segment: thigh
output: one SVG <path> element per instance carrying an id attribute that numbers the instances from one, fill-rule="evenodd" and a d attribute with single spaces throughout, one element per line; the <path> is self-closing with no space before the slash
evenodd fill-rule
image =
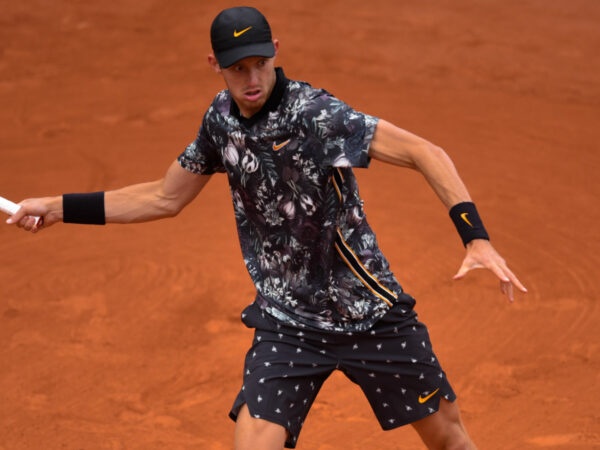
<path id="1" fill-rule="evenodd" d="M 246 405 L 242 405 L 236 420 L 234 441 L 236 450 L 253 450 L 258 448 L 266 450 L 278 450 L 283 449 L 286 441 L 287 435 L 286 429 L 282 426 L 262 419 L 258 419 L 251 416 Z"/>
<path id="2" fill-rule="evenodd" d="M 427 329 L 415 316 L 407 318 L 400 313 L 395 321 L 394 310 L 368 333 L 353 336 L 351 341 L 340 350 L 340 368 L 349 378 L 360 386 L 368 400 L 383 429 L 390 429 L 414 422 L 434 413 L 438 410 L 441 398 L 454 402 L 456 397 L 433 350 Z"/>
<path id="3" fill-rule="evenodd" d="M 289 432 L 288 446 L 294 446 L 305 419 L 311 406 L 323 383 L 335 368 L 335 360 L 320 348 L 308 342 L 300 336 L 281 333 L 266 330 L 256 329 L 252 346 L 245 357 L 243 384 L 230 413 L 231 418 L 236 419 L 243 405 L 247 406 L 250 417 L 265 420 L 282 426 Z"/>

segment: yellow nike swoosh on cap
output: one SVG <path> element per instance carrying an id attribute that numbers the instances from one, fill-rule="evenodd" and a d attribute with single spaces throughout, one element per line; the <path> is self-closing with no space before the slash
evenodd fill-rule
<path id="1" fill-rule="evenodd" d="M 242 30 L 238 31 L 234 29 L 233 35 L 235 39 L 236 38 L 242 35 L 248 31 L 253 27 L 251 26 L 248 27 Z"/>
<path id="2" fill-rule="evenodd" d="M 472 228 L 473 228 L 473 226 L 470 221 L 469 221 L 467 217 L 469 213 L 467 212 L 460 214 L 461 219 L 466 223 Z"/>
<path id="3" fill-rule="evenodd" d="M 419 396 L 418 401 L 421 405 L 422 404 L 426 402 L 434 396 L 439 390 L 439 388 L 438 388 L 432 392 L 424 397 L 423 396 Z"/>

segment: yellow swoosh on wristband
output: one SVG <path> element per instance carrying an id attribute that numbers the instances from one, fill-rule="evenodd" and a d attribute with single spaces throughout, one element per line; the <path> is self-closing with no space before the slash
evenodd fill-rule
<path id="1" fill-rule="evenodd" d="M 473 226 L 470 221 L 469 221 L 467 217 L 469 213 L 467 212 L 460 214 L 461 219 L 466 223 L 472 228 L 473 228 Z"/>

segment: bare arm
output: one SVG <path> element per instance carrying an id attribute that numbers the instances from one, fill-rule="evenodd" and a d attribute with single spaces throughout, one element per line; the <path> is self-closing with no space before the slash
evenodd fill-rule
<path id="1" fill-rule="evenodd" d="M 105 192 L 105 213 L 107 223 L 130 223 L 150 221 L 175 216 L 190 202 L 196 197 L 210 179 L 210 175 L 196 175 L 182 168 L 177 161 L 173 161 L 164 178 L 151 182 L 133 185 L 116 190 Z"/>
<path id="2" fill-rule="evenodd" d="M 452 161 L 443 149 L 407 131 L 397 127 L 386 121 L 380 119 L 369 152 L 370 156 L 378 160 L 419 171 L 425 178 L 447 209 L 461 202 L 470 202 L 471 198 Z M 500 280 L 501 290 L 512 302 L 514 298 L 513 285 L 523 292 L 527 290 L 508 267 L 505 261 L 492 246 L 489 241 L 482 239 L 475 239 L 466 245 L 466 255 L 460 268 L 453 278 L 457 280 L 462 278 L 470 271 L 477 268 L 486 268 L 492 271 Z"/>
<path id="3" fill-rule="evenodd" d="M 369 153 L 374 159 L 419 171 L 426 179 L 447 209 L 460 202 L 472 200 L 468 192 L 458 174 L 453 163 L 443 149 L 407 131 L 397 127 L 386 121 L 380 120 L 371 145 Z"/>
<path id="4" fill-rule="evenodd" d="M 190 173 L 181 167 L 176 160 L 171 165 L 162 179 L 150 182 L 131 185 L 119 189 L 105 192 L 104 201 L 106 223 L 130 223 L 150 221 L 177 215 L 188 203 L 194 199 L 210 179 L 209 175 L 202 176 Z M 21 204 L 21 209 L 7 221 L 34 232 L 63 220 L 62 196 L 40 198 L 24 200 Z M 43 216 L 43 224 L 41 228 L 35 227 L 31 216 Z"/>

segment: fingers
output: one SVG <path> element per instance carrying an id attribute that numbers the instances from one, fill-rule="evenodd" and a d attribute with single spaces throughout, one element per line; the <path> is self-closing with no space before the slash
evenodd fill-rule
<path id="1" fill-rule="evenodd" d="M 465 260 L 458 271 L 453 277 L 454 280 L 458 280 L 464 278 L 470 270 L 483 268 L 485 267 L 481 264 L 473 262 L 474 263 L 469 263 Z"/>
<path id="2" fill-rule="evenodd" d="M 521 292 L 526 293 L 527 291 L 526 287 L 523 285 L 513 272 L 509 269 L 507 265 L 503 262 L 499 269 L 502 276 L 499 276 L 501 282 L 510 284 L 511 288 L 511 292 L 513 286 L 517 287 Z"/>
<path id="3" fill-rule="evenodd" d="M 19 207 L 14 214 L 11 215 L 6 221 L 7 224 L 12 224 L 27 231 L 30 231 L 34 233 L 45 227 L 46 223 L 44 216 L 48 213 L 48 209 L 42 200 L 44 199 L 28 199 L 23 201 L 18 205 Z"/>
<path id="4" fill-rule="evenodd" d="M 26 215 L 25 211 L 24 211 L 23 207 L 20 207 L 14 214 L 9 217 L 6 221 L 7 224 L 15 224 L 19 225 L 21 221 Z"/>
<path id="5" fill-rule="evenodd" d="M 514 289 L 515 287 L 526 294 L 527 290 L 525 287 L 508 267 L 502 258 L 490 260 L 486 260 L 485 263 L 480 263 L 473 259 L 469 258 L 465 258 L 460 268 L 453 278 L 455 280 L 459 280 L 465 277 L 468 272 L 474 269 L 482 268 L 486 268 L 493 272 L 500 281 L 500 288 L 502 293 L 507 296 L 507 297 L 510 302 L 514 302 Z"/>
<path id="6" fill-rule="evenodd" d="M 514 293 L 513 284 L 509 281 L 505 281 L 501 280 L 500 283 L 500 288 L 502 293 L 507 296 L 510 302 L 514 302 Z"/>
<path id="7" fill-rule="evenodd" d="M 516 286 L 520 291 L 524 293 L 528 292 L 526 287 L 522 284 L 512 271 L 507 267 L 505 267 L 505 270 L 512 285 Z"/>
<path id="8" fill-rule="evenodd" d="M 499 263 L 495 264 L 490 268 L 496 275 L 500 280 L 500 288 L 503 294 L 508 297 L 509 301 L 514 302 L 514 288 L 515 286 L 522 292 L 526 293 L 528 291 L 525 287 L 508 267 L 503 260 Z"/>
<path id="9" fill-rule="evenodd" d="M 458 272 L 453 276 L 454 281 L 455 280 L 458 280 L 464 278 L 464 276 L 468 273 L 469 269 L 463 265 L 459 268 Z"/>
<path id="10" fill-rule="evenodd" d="M 23 208 L 20 208 L 17 212 L 6 220 L 6 224 L 15 224 L 17 227 L 22 228 L 27 231 L 30 231 L 34 233 L 41 229 L 43 227 L 44 223 L 43 217 L 31 216 L 25 213 Z"/>
<path id="11" fill-rule="evenodd" d="M 34 217 L 28 216 L 28 221 L 32 219 L 32 223 L 29 229 L 32 233 L 36 233 L 38 231 L 43 227 L 44 223 L 44 218 L 42 217 Z"/>

